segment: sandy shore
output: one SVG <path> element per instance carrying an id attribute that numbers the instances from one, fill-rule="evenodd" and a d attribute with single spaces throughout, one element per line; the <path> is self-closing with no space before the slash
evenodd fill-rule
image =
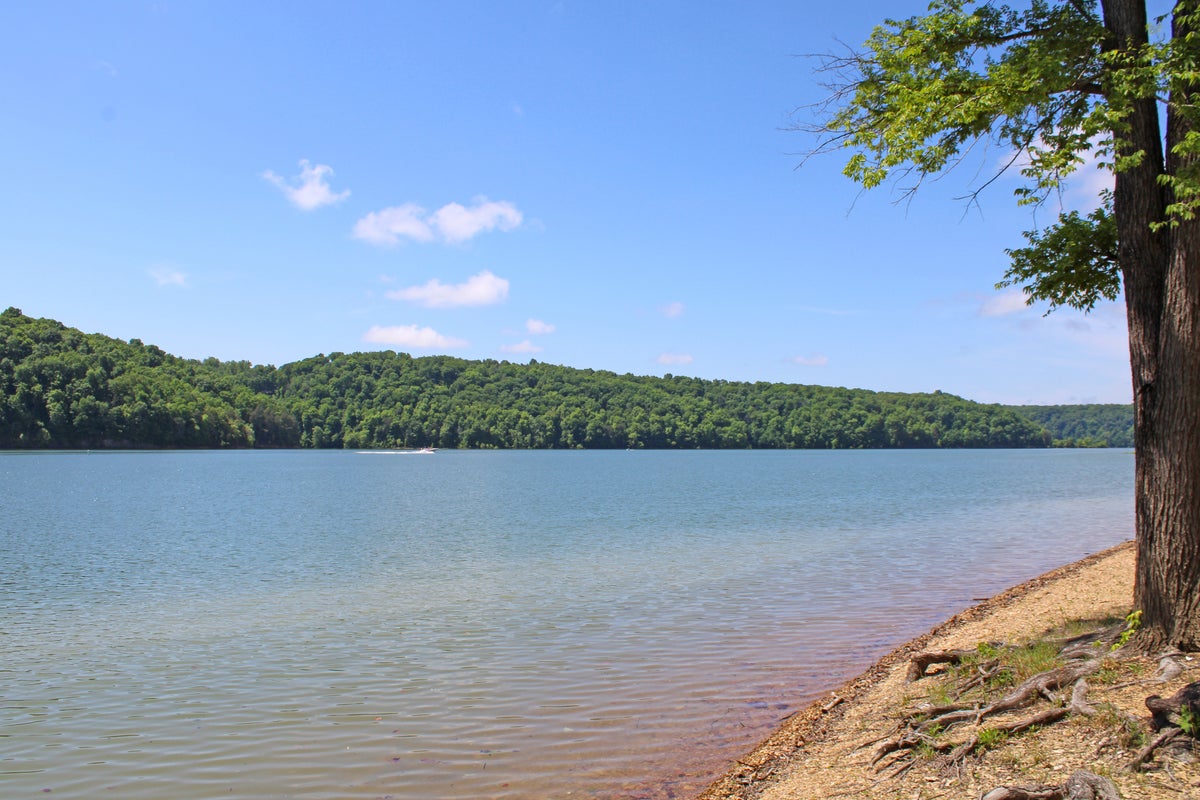
<path id="1" fill-rule="evenodd" d="M 913 690 L 904 675 L 914 652 L 973 647 L 980 642 L 1021 642 L 1072 620 L 1110 616 L 1123 617 L 1131 608 L 1134 558 L 1131 541 L 1042 575 L 968 609 L 881 659 L 873 667 L 785 722 L 781 728 L 704 792 L 699 800 L 791 800 L 832 797 L 894 797 L 899 798 L 976 797 L 994 786 L 1030 777 L 1049 782 L 1061 780 L 1075 767 L 1073 749 L 1087 749 L 1085 741 L 1054 740 L 1053 735 L 1026 735 L 1011 746 L 1022 753 L 991 753 L 967 772 L 951 776 L 924 768 L 911 770 L 901 780 L 885 781 L 870 767 L 871 744 L 888 735 L 899 706 L 908 700 Z M 1149 717 L 1141 702 L 1148 693 L 1170 694 L 1181 681 L 1198 679 L 1199 661 L 1170 686 L 1136 688 L 1099 699 L 1126 707 L 1134 716 Z M 1200 797 L 1200 788 L 1187 781 L 1154 791 L 1155 779 L 1139 779 L 1130 797 Z M 1026 756 L 1034 768 L 1020 766 Z M 1125 754 L 1113 753 L 1113 763 Z"/>

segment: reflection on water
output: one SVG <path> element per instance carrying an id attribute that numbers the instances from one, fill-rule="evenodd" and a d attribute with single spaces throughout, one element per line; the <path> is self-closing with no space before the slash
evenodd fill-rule
<path id="1" fill-rule="evenodd" d="M 366 457 L 349 452 L 0 454 L 0 794 L 7 796 L 162 798 L 427 798 L 666 797 L 693 794 L 800 705 L 977 598 L 1130 537 L 1133 457 L 1122 451 L 919 452 L 442 452 L 427 458 Z"/>

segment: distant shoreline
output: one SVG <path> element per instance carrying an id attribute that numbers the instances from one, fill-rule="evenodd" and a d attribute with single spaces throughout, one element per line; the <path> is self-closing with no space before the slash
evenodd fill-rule
<path id="1" fill-rule="evenodd" d="M 388 350 L 320 355 L 278 366 L 179 358 L 152 344 L 83 332 L 51 319 L 34 319 L 12 307 L 0 313 L 0 382 L 14 401 L 0 407 L 0 449 L 156 448 L 215 449 L 273 448 L 358 449 L 379 448 L 550 449 L 901 449 L 1037 448 L 1051 446 L 1125 446 L 1132 443 L 1132 405 L 1011 406 L 977 402 L 938 390 L 914 393 L 788 383 L 627 374 L 547 364 L 412 355 Z"/>

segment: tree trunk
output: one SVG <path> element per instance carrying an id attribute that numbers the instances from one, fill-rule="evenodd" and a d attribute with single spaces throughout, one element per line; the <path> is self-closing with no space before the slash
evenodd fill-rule
<path id="1" fill-rule="evenodd" d="M 1146 431 L 1138 436 L 1137 516 L 1138 564 L 1135 586 L 1135 605 L 1143 611 L 1143 625 L 1153 644 L 1174 645 L 1186 650 L 1200 650 L 1200 328 L 1200 220 L 1183 222 L 1173 232 L 1172 258 L 1168 269 L 1154 410 Z"/>
<path id="2" fill-rule="evenodd" d="M 1181 220 L 1171 231 L 1171 254 L 1164 280 L 1162 319 L 1160 327 L 1156 399 L 1145 444 L 1153 472 L 1146 476 L 1148 483 L 1143 489 L 1139 480 L 1139 520 L 1139 557 L 1135 596 L 1152 642 L 1200 651 L 1200 219 Z M 1200 157 L 1171 153 L 1171 145 L 1182 141 L 1195 125 L 1175 110 L 1178 105 L 1195 103 L 1196 95 L 1191 86 L 1174 89 L 1167 120 L 1167 172 L 1175 176 L 1195 171 L 1200 165 Z M 1173 36 L 1182 38 L 1186 33 L 1177 14 Z"/>
<path id="3" fill-rule="evenodd" d="M 1200 649 L 1200 284 L 1200 220 L 1180 220 L 1175 227 L 1153 233 L 1150 224 L 1164 220 L 1170 193 L 1157 182 L 1160 173 L 1175 175 L 1198 165 L 1196 157 L 1171 154 L 1171 146 L 1183 140 L 1189 122 L 1170 110 L 1190 100 L 1188 90 L 1176 88 L 1168 111 L 1166 159 L 1164 163 L 1157 109 L 1152 96 L 1131 102 L 1127 129 L 1117 131 L 1119 153 L 1144 153 L 1138 166 L 1116 174 L 1114 201 L 1128 321 L 1135 411 L 1137 568 L 1134 603 L 1142 612 L 1143 634 L 1148 646 L 1173 645 L 1190 650 Z M 1147 42 L 1144 0 L 1102 0 L 1104 17 L 1112 48 L 1139 47 Z M 1184 35 L 1176 13 L 1174 37 Z M 1194 5 L 1184 1 L 1176 11 Z"/>

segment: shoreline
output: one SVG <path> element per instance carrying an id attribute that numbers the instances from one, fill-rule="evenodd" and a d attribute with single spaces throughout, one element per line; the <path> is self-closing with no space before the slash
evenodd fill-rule
<path id="1" fill-rule="evenodd" d="M 863 712 L 861 706 L 871 704 L 868 695 L 905 669 L 915 652 L 946 647 L 946 640 L 961 638 L 979 628 L 987 629 L 988 625 L 1038 594 L 1063 601 L 1072 590 L 1072 579 L 1081 579 L 1081 574 L 1101 567 L 1130 572 L 1128 585 L 1103 586 L 1108 602 L 1124 600 L 1126 611 L 1132 600 L 1132 570 L 1124 566 L 1133 562 L 1134 542 L 1129 540 L 1054 569 L 1005 590 L 959 612 L 933 628 L 891 650 L 863 672 L 815 700 L 784 721 L 756 747 L 733 762 L 728 769 L 694 800 L 755 800 L 771 789 L 787 788 L 787 773 L 794 773 L 823 754 L 826 747 L 848 732 L 837 729 L 853 711 Z M 1061 621 L 1066 603 L 1062 603 L 1052 612 L 1035 613 L 1021 616 L 1019 624 L 1030 635 Z M 975 642 L 986 640 L 978 636 L 967 636 Z"/>

